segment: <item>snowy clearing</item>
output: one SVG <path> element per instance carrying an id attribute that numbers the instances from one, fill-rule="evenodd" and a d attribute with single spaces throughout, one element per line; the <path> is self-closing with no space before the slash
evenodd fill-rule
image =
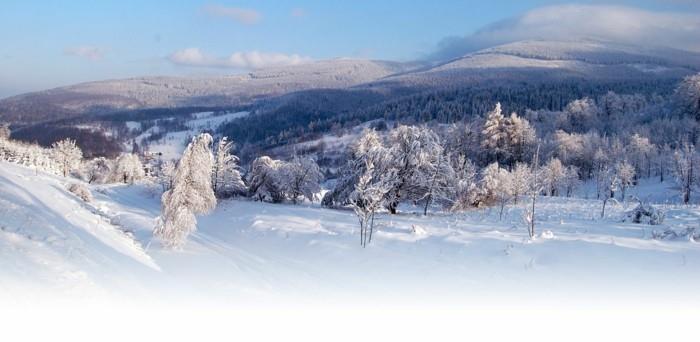
<path id="1" fill-rule="evenodd" d="M 686 240 L 661 241 L 652 238 L 653 229 L 682 228 L 700 223 L 700 209 L 696 206 L 669 206 L 664 226 L 651 226 L 620 222 L 630 205 L 611 206 L 604 220 L 599 219 L 600 201 L 580 199 L 541 198 L 538 208 L 538 239 L 529 240 L 522 219 L 522 205 L 508 206 L 503 220 L 499 222 L 497 209 L 485 209 L 456 214 L 433 213 L 425 217 L 413 213 L 422 209 L 403 206 L 400 215 L 381 214 L 374 240 L 364 249 L 359 246 L 357 219 L 351 211 L 325 209 L 313 204 L 298 205 L 261 203 L 244 200 L 221 201 L 213 214 L 199 218 L 198 230 L 181 251 L 165 250 L 151 237 L 155 218 L 159 213 L 159 190 L 143 185 L 132 186 L 116 185 L 90 186 L 95 200 L 86 204 L 65 189 L 66 179 L 47 175 L 35 175 L 33 170 L 2 162 L 0 166 L 0 199 L 2 214 L 0 237 L 1 286 L 6 295 L 48 290 L 65 295 L 157 293 L 175 296 L 184 292 L 194 298 L 253 302 L 295 298 L 323 299 L 332 294 L 336 300 L 382 298 L 388 301 L 407 297 L 417 301 L 472 299 L 538 297 L 554 300 L 573 300 L 577 298 L 644 298 L 663 302 L 678 295 L 688 303 L 700 303 L 696 289 L 700 276 L 700 244 Z"/>

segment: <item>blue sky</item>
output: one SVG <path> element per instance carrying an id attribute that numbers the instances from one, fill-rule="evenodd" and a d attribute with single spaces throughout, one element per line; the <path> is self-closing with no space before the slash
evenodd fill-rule
<path id="1" fill-rule="evenodd" d="M 164 1 L 132 0 L 110 1 L 65 0 L 61 1 L 3 0 L 0 6 L 0 97 L 85 81 L 145 75 L 184 75 L 233 73 L 262 66 L 292 64 L 312 59 L 347 57 L 399 60 L 419 59 L 434 54 L 446 37 L 469 37 L 484 27 L 543 7 L 563 4 L 568 2 L 543 0 L 525 1 L 434 1 L 331 1 L 309 0 L 287 1 Z M 697 0 L 650 0 L 646 1 L 584 1 L 577 4 L 620 5 L 631 6 L 654 13 L 685 14 L 691 13 L 699 15 Z"/>

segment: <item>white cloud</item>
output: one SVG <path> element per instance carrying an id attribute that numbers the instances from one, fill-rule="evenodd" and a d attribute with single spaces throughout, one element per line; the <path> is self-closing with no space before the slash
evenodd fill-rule
<path id="1" fill-rule="evenodd" d="M 700 52 L 700 14 L 654 11 L 649 11 L 632 7 L 600 5 L 557 5 L 535 9 L 518 16 L 489 25 L 468 36 L 462 37 L 449 37 L 440 42 L 438 50 L 432 57 L 439 58 L 450 58 L 491 46 L 527 39 L 542 39 L 563 40 L 585 38 L 591 38 L 632 44 L 664 46 Z"/>
<path id="2" fill-rule="evenodd" d="M 97 61 L 101 60 L 106 52 L 105 50 L 98 47 L 92 46 L 80 46 L 76 47 L 65 48 L 64 52 L 66 55 L 79 57 L 87 59 L 93 61 Z"/>
<path id="3" fill-rule="evenodd" d="M 251 9 L 232 7 L 228 7 L 217 5 L 208 5 L 203 7 L 203 11 L 207 14 L 214 17 L 221 17 L 231 19 L 241 24 L 248 25 L 252 25 L 257 23 L 261 20 L 262 16 L 258 11 Z"/>
<path id="4" fill-rule="evenodd" d="M 204 53 L 198 48 L 188 48 L 174 53 L 167 59 L 176 64 L 190 66 L 228 68 L 256 69 L 274 66 L 285 66 L 302 64 L 311 61 L 311 58 L 302 56 L 295 54 L 269 53 L 256 51 L 242 52 L 236 52 L 227 57 L 218 57 L 209 55 Z"/>

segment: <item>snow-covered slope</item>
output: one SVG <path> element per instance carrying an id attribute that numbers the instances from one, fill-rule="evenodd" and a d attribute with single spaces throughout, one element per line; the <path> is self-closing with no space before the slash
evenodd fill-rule
<path id="1" fill-rule="evenodd" d="M 580 199 L 542 198 L 538 205 L 538 239 L 528 240 L 522 221 L 523 204 L 508 207 L 504 219 L 499 221 L 497 210 L 480 210 L 459 214 L 433 214 L 426 217 L 414 214 L 410 205 L 398 216 L 380 215 L 372 243 L 366 249 L 360 248 L 356 218 L 351 211 L 323 209 L 313 205 L 277 205 L 238 200 L 222 201 L 213 213 L 199 219 L 199 228 L 182 251 L 167 251 L 151 238 L 154 219 L 159 213 L 158 192 L 145 186 L 93 186 L 94 202 L 85 204 L 64 190 L 65 180 L 0 162 L 0 286 L 4 295 L 14 296 L 45 288 L 87 296 L 103 293 L 154 294 L 161 296 L 243 303 L 263 303 L 282 299 L 321 300 L 330 296 L 337 301 L 417 301 L 450 303 L 528 298 L 571 300 L 572 294 L 580 299 L 634 298 L 663 301 L 681 298 L 687 303 L 700 303 L 697 285 L 700 280 L 700 244 L 687 240 L 653 240 L 652 229 L 673 228 L 679 230 L 698 225 L 700 210 L 697 206 L 664 205 L 668 215 L 665 226 L 655 227 L 621 222 L 626 205 L 611 206 L 605 219 L 599 219 L 600 201 Z"/>
<path id="2" fill-rule="evenodd" d="M 263 69 L 240 75 L 225 75 L 213 77 L 143 77 L 119 80 L 111 80 L 86 83 L 16 96 L 0 101 L 0 119 L 15 122 L 29 122 L 66 117 L 91 112 L 163 107 L 204 106 L 229 106 L 247 103 L 256 98 L 279 95 L 299 90 L 323 88 L 343 88 L 372 81 L 404 70 L 411 67 L 407 64 L 366 60 L 342 59 L 334 59 L 286 67 L 278 67 Z"/>
<path id="3" fill-rule="evenodd" d="M 545 81 L 551 79 L 557 80 L 567 78 L 597 80 L 619 80 L 669 78 L 678 78 L 700 71 L 700 54 L 681 50 L 639 47 L 591 40 L 575 41 L 548 41 L 528 40 L 498 46 L 478 51 L 432 67 L 389 77 L 378 82 L 381 86 L 389 84 L 442 86 L 449 85 L 512 80 L 519 81 Z"/>
<path id="4" fill-rule="evenodd" d="M 158 155 L 163 160 L 178 160 L 185 148 L 193 136 L 205 131 L 214 132 L 221 125 L 236 119 L 245 117 L 250 113 L 245 111 L 243 112 L 235 112 L 216 115 L 212 112 L 192 113 L 192 119 L 185 122 L 186 130 L 176 131 L 165 133 L 162 138 L 154 141 L 148 141 L 148 151 Z M 143 146 L 145 141 L 150 135 L 159 133 L 161 129 L 158 125 L 156 125 L 143 132 L 132 140 Z M 130 140 L 127 144 L 126 150 L 131 150 L 133 147 Z M 140 127 L 139 122 L 130 122 L 133 127 Z"/>

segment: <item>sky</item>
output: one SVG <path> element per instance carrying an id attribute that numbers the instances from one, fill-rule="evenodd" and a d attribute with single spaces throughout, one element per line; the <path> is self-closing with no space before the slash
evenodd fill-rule
<path id="1" fill-rule="evenodd" d="M 529 1 L 515 0 L 462 1 L 450 0 L 329 1 L 325 0 L 267 1 L 125 0 L 1 0 L 0 5 L 0 98 L 22 93 L 88 81 L 141 76 L 164 75 L 182 76 L 238 73 L 267 66 L 292 65 L 320 59 L 339 58 L 366 58 L 403 61 L 448 58 L 493 45 L 526 38 L 560 38 L 578 34 L 642 44 L 657 42 L 676 48 L 700 51 L 700 0 L 577 1 L 533 0 Z"/>

